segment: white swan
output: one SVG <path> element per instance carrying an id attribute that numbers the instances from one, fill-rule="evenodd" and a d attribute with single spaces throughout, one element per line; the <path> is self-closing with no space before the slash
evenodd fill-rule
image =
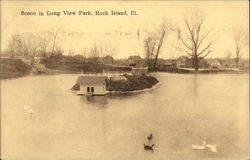
<path id="1" fill-rule="evenodd" d="M 29 108 L 28 113 L 32 115 L 34 111 L 32 110 L 34 109 L 30 109 Z"/>
<path id="2" fill-rule="evenodd" d="M 206 144 L 206 147 L 210 149 L 211 151 L 212 152 L 217 153 L 218 152 L 217 148 L 217 144 L 212 144 L 214 145 L 210 144 Z"/>
<path id="3" fill-rule="evenodd" d="M 32 116 L 33 112 L 34 112 L 32 107 L 31 107 L 27 105 L 25 105 L 24 108 L 25 111 L 26 109 L 28 113 Z"/>
<path id="4" fill-rule="evenodd" d="M 204 141 L 203 140 L 202 145 L 196 145 L 192 144 L 192 149 L 197 150 L 204 150 L 206 147 L 206 141 Z"/>
<path id="5" fill-rule="evenodd" d="M 210 144 L 207 144 L 205 140 L 204 142 L 203 140 L 202 145 L 196 145 L 192 144 L 192 149 L 195 150 L 202 150 L 209 149 L 212 151 L 210 152 L 217 153 L 218 152 L 217 148 L 217 144 L 212 144 L 214 145 Z"/>
<path id="6" fill-rule="evenodd" d="M 30 107 L 26 105 L 24 107 L 25 110 L 28 110 Z"/>

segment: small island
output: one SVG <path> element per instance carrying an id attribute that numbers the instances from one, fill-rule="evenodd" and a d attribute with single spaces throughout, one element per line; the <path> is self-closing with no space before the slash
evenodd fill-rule
<path id="1" fill-rule="evenodd" d="M 152 76 L 146 75 L 147 70 L 141 69 L 142 68 L 138 68 L 133 70 L 132 74 L 124 74 L 117 76 L 112 76 L 98 75 L 100 76 L 95 75 L 91 75 L 79 76 L 77 80 L 75 85 L 71 88 L 74 92 L 75 90 L 77 94 L 84 95 L 120 95 L 140 92 L 145 91 L 148 89 L 152 89 L 155 85 L 159 83 L 159 82 L 156 78 Z M 138 72 L 138 71 L 142 71 L 143 72 Z"/>

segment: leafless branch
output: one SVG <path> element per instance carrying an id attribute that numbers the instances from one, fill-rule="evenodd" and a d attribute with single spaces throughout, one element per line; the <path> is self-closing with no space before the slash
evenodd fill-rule
<path id="1" fill-rule="evenodd" d="M 199 56 L 207 50 L 210 49 L 213 43 L 213 41 L 210 41 L 208 45 L 207 44 L 207 48 L 206 46 L 202 51 L 197 54 Z"/>

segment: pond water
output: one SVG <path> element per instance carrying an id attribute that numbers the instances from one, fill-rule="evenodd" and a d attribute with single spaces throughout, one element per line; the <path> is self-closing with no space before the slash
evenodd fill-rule
<path id="1" fill-rule="evenodd" d="M 70 91 L 78 76 L 73 74 L 63 75 L 33 76 L 1 81 L 1 154 L 3 159 L 128 159 L 226 159 L 247 159 L 248 155 L 249 116 L 249 95 L 248 74 L 211 74 L 204 75 L 182 74 L 154 73 L 153 75 L 162 83 L 160 87 L 154 90 L 136 95 L 112 97 L 108 96 L 90 97 L 78 96 Z M 209 150 L 192 150 L 191 144 L 201 145 L 203 140 L 210 144 L 217 144 L 218 153 L 214 153 Z M 147 142 L 147 137 L 151 132 L 154 136 L 151 143 L 155 144 L 154 152 L 144 150 L 143 144 Z M 29 108 L 33 109 L 31 116 Z"/>

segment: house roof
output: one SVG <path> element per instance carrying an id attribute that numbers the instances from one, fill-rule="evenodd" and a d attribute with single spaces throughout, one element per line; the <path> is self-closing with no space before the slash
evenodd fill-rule
<path id="1" fill-rule="evenodd" d="M 84 85 L 92 85 L 103 84 L 103 82 L 105 82 L 107 78 L 106 76 L 79 76 L 77 80 L 77 84 Z"/>
<path id="2" fill-rule="evenodd" d="M 186 56 L 181 56 L 176 59 L 178 60 L 185 60 L 190 59 Z"/>
<path id="3" fill-rule="evenodd" d="M 219 60 L 217 59 L 206 59 L 207 62 L 211 65 L 218 65 L 216 64 L 220 65 L 221 64 Z"/>
<path id="4" fill-rule="evenodd" d="M 106 56 L 102 58 L 106 59 L 108 58 L 113 59 L 113 57 L 109 55 Z"/>

